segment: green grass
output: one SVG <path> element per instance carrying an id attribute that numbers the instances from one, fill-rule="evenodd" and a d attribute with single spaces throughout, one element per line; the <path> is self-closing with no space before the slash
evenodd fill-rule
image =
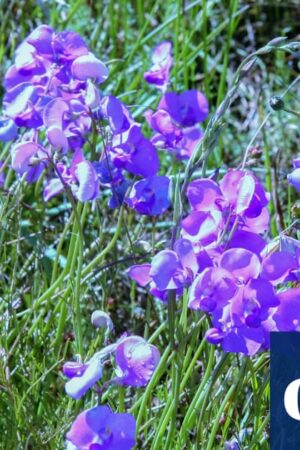
<path id="1" fill-rule="evenodd" d="M 224 442 L 237 437 L 243 450 L 268 449 L 269 436 L 269 355 L 264 353 L 252 358 L 225 355 L 217 348 L 206 343 L 204 336 L 208 323 L 206 318 L 187 310 L 185 296 L 182 304 L 173 305 L 173 322 L 170 330 L 166 308 L 129 280 L 124 271 L 136 259 L 167 246 L 171 235 L 172 214 L 153 220 L 136 218 L 130 210 L 112 211 L 106 207 L 107 197 L 101 197 L 93 211 L 90 204 L 79 205 L 75 214 L 67 197 L 53 200 L 45 206 L 42 201 L 42 180 L 34 186 L 16 180 L 10 171 L 0 195 L 0 357 L 0 448 L 4 450 L 64 449 L 64 435 L 78 412 L 97 403 L 96 392 L 90 392 L 76 403 L 64 394 L 64 379 L 61 372 L 62 363 L 80 353 L 86 359 L 103 346 L 104 336 L 91 328 L 90 317 L 93 310 L 104 309 L 110 313 L 115 324 L 115 337 L 126 331 L 147 337 L 162 351 L 162 361 L 146 389 L 128 389 L 124 392 L 112 387 L 101 398 L 115 410 L 131 411 L 138 420 L 138 449 L 155 450 L 201 450 L 224 449 Z M 109 64 L 111 74 L 103 90 L 120 96 L 140 121 L 144 110 L 157 104 L 160 95 L 143 81 L 143 73 L 149 66 L 151 48 L 163 39 L 173 40 L 174 47 L 173 88 L 179 90 L 195 87 L 206 92 L 213 114 L 229 92 L 236 71 L 242 60 L 277 36 L 297 37 L 296 2 L 266 1 L 249 2 L 240 0 L 156 1 L 151 2 L 119 0 L 53 2 L 14 1 L 2 2 L 0 14 L 0 45 L 1 77 L 10 65 L 16 46 L 39 23 L 49 23 L 59 30 L 70 28 L 82 34 L 95 54 Z M 298 60 L 288 53 L 272 49 L 257 60 L 255 68 L 242 79 L 222 120 L 221 134 L 207 162 L 207 170 L 218 168 L 222 171 L 240 164 L 249 142 L 261 151 L 248 159 L 248 167 L 255 171 L 273 193 L 271 207 L 273 236 L 292 224 L 296 218 L 291 207 L 296 199 L 295 193 L 287 190 L 286 175 L 291 168 L 292 156 L 297 153 L 299 118 L 283 111 L 269 113 L 269 99 L 274 95 L 281 95 L 298 75 Z M 185 166 L 178 163 L 170 168 L 170 157 L 161 154 L 162 170 L 183 178 Z M 295 84 L 284 98 L 289 108 L 299 110 L 299 86 Z M 9 146 L 1 146 L 0 160 L 9 162 Z"/>

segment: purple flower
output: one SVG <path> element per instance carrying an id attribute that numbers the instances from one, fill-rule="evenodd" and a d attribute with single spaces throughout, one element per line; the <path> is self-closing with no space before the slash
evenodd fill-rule
<path id="1" fill-rule="evenodd" d="M 76 400 L 81 398 L 91 387 L 95 385 L 98 380 L 102 377 L 102 364 L 100 358 L 94 358 L 90 363 L 81 367 L 76 374 L 76 376 L 72 376 L 70 380 L 66 383 L 65 388 L 67 395 Z M 71 372 L 65 367 L 64 373 L 69 377 Z"/>
<path id="2" fill-rule="evenodd" d="M 46 106 L 43 112 L 43 121 L 45 126 L 47 130 L 47 136 L 48 140 L 52 147 L 57 149 L 61 149 L 66 151 L 68 148 L 68 142 L 63 130 L 63 124 L 65 113 L 69 111 L 69 105 L 59 97 L 50 101 Z"/>
<path id="3" fill-rule="evenodd" d="M 2 141 L 6 142 L 11 141 L 17 138 L 18 134 L 18 130 L 13 120 L 6 118 L 2 117 L 1 119 L 0 117 L 0 141 Z"/>
<path id="4" fill-rule="evenodd" d="M 18 127 L 37 128 L 41 126 L 43 122 L 42 121 L 41 112 L 46 103 L 50 100 L 50 97 L 44 95 L 45 88 L 39 85 L 35 86 L 28 82 L 23 82 L 25 83 L 18 84 L 5 93 L 3 99 L 3 106 L 5 115 L 13 119 L 15 123 Z"/>
<path id="5" fill-rule="evenodd" d="M 284 235 L 280 236 L 280 250 L 283 252 L 288 252 L 290 256 L 294 258 L 291 264 L 295 267 L 290 267 L 291 269 L 287 278 L 286 281 L 295 281 L 299 282 L 300 280 L 300 241 L 299 241 L 288 236 Z M 296 268 L 295 265 L 295 261 L 296 263 Z"/>
<path id="6" fill-rule="evenodd" d="M 238 291 L 231 301 L 224 308 L 213 311 L 213 328 L 208 331 L 206 337 L 209 342 L 216 344 L 221 344 L 224 351 L 252 355 L 262 348 L 269 348 L 269 332 L 277 330 L 276 325 L 272 317 L 279 300 L 275 293 L 272 285 L 268 281 L 259 279 L 250 280 L 245 286 L 239 287 Z"/>
<path id="7" fill-rule="evenodd" d="M 203 136 L 203 132 L 199 127 L 195 126 L 196 127 L 187 127 L 182 130 L 182 138 L 179 143 L 175 145 L 175 154 L 178 159 L 187 159 L 191 157 L 195 149 L 200 142 Z"/>
<path id="8" fill-rule="evenodd" d="M 150 275 L 151 264 L 145 263 L 147 264 L 132 265 L 127 271 L 127 272 L 131 279 L 137 282 L 140 286 L 144 287 L 151 282 L 152 279 Z"/>
<path id="9" fill-rule="evenodd" d="M 116 376 L 110 381 L 125 386 L 145 386 L 149 381 L 153 374 L 160 359 L 160 353 L 154 345 L 150 344 L 144 339 L 138 336 L 123 336 L 116 342 L 103 348 L 84 364 L 76 362 L 68 362 L 63 365 L 63 373 L 70 379 L 65 385 L 65 390 L 67 394 L 74 399 L 79 399 L 102 378 L 103 368 L 104 362 L 110 358 L 110 355 L 114 355 L 116 366 Z"/>
<path id="10" fill-rule="evenodd" d="M 264 258 L 262 265 L 262 269 L 261 276 L 266 279 L 270 281 L 274 285 L 288 281 L 297 281 L 297 276 L 295 279 L 293 276 L 293 271 L 297 271 L 299 268 L 299 262 L 297 257 L 291 253 L 287 251 L 277 251 L 279 252 L 274 252 Z"/>
<path id="11" fill-rule="evenodd" d="M 149 110 L 145 112 L 145 117 L 151 128 L 157 132 L 151 139 L 152 143 L 159 148 L 165 149 L 174 154 L 179 159 L 185 159 L 190 157 L 196 146 L 200 141 L 203 135 L 202 131 L 197 127 L 190 127 L 182 128 L 174 123 L 169 113 L 164 110 L 160 109 L 153 113 L 153 112 Z"/>
<path id="12" fill-rule="evenodd" d="M 119 208 L 122 204 L 123 202 L 127 191 L 131 185 L 131 181 L 124 179 L 112 186 L 112 194 L 109 200 L 108 205 L 110 208 Z"/>
<path id="13" fill-rule="evenodd" d="M 97 173 L 94 168 L 90 161 L 81 161 L 76 165 L 75 174 L 78 184 L 77 186 L 72 189 L 74 193 L 78 200 L 83 202 L 93 200 L 98 197 L 99 193 L 99 183 Z"/>
<path id="14" fill-rule="evenodd" d="M 207 99 L 202 92 L 194 90 L 188 90 L 178 94 L 175 92 L 168 92 L 162 97 L 157 108 L 167 111 L 176 123 L 184 127 L 190 127 L 202 122 L 207 118 L 209 110 Z"/>
<path id="15" fill-rule="evenodd" d="M 154 85 L 163 91 L 165 91 L 168 85 L 170 72 L 171 68 L 173 64 L 173 59 L 171 55 L 172 49 L 172 44 L 166 41 L 161 43 L 154 48 L 151 59 L 152 63 L 150 70 L 144 73 L 144 77 L 147 82 Z"/>
<path id="16" fill-rule="evenodd" d="M 300 158 L 298 155 L 298 157 L 293 159 L 293 165 L 294 171 L 287 175 L 288 182 L 299 192 L 300 192 Z"/>
<path id="17" fill-rule="evenodd" d="M 171 203 L 169 191 L 170 181 L 168 177 L 164 176 L 152 176 L 134 183 L 130 191 L 128 196 L 125 200 L 126 203 L 140 214 L 156 216 L 164 213 L 169 207 Z"/>
<path id="18" fill-rule="evenodd" d="M 91 53 L 81 37 L 72 31 L 65 31 L 57 33 L 50 27 L 46 25 L 41 25 L 30 34 L 16 50 L 15 63 L 8 71 L 5 76 L 4 85 L 6 90 L 3 100 L 4 111 L 5 115 L 14 121 L 16 126 L 39 129 L 45 126 L 47 139 L 52 147 L 64 150 L 81 148 L 85 140 L 85 134 L 90 131 L 92 122 L 90 108 L 95 108 L 99 99 L 97 91 L 89 79 L 92 78 L 102 83 L 108 76 L 108 71 L 105 65 Z M 16 135 L 16 130 L 10 124 L 10 131 L 5 134 L 6 139 Z"/>
<path id="19" fill-rule="evenodd" d="M 220 262 L 220 266 L 232 274 L 236 279 L 238 283 L 247 283 L 250 279 L 259 277 L 260 272 L 261 268 L 261 264 L 258 256 L 254 253 L 242 248 L 233 248 L 224 252 L 221 257 Z"/>
<path id="20" fill-rule="evenodd" d="M 198 210 L 214 210 L 229 211 L 233 214 L 243 217 L 247 224 L 247 218 L 256 218 L 261 214 L 263 209 L 268 203 L 269 199 L 262 186 L 251 172 L 231 169 L 222 179 L 219 184 L 209 179 L 201 179 L 191 182 L 188 188 L 187 195 L 192 208 Z"/>
<path id="21" fill-rule="evenodd" d="M 117 383 L 122 385 L 139 387 L 147 385 L 151 378 L 155 370 L 160 359 L 160 353 L 154 345 L 150 344 L 144 339 L 138 336 L 130 336 L 120 339 L 119 343 L 116 348 L 115 354 L 115 358 L 117 369 L 117 376 L 115 380 Z"/>
<path id="22" fill-rule="evenodd" d="M 49 179 L 44 188 L 43 197 L 45 201 L 48 201 L 55 196 L 64 191 L 65 185 L 69 186 L 76 198 L 82 202 L 93 200 L 99 197 L 99 181 L 97 172 L 92 163 L 84 159 L 82 154 L 80 151 L 75 153 L 70 169 L 66 167 L 66 165 L 62 163 L 57 163 L 56 168 L 60 175 L 61 176 Z"/>
<path id="23" fill-rule="evenodd" d="M 138 124 L 133 123 L 127 131 L 114 135 L 113 144 L 111 150 L 111 157 L 114 164 L 117 168 L 124 169 L 133 174 L 145 177 L 155 176 L 159 168 L 159 159 L 155 147 L 149 140 L 144 137 Z"/>
<path id="24" fill-rule="evenodd" d="M 109 72 L 106 66 L 98 59 L 91 53 L 90 53 L 77 57 L 73 62 L 71 68 L 72 73 L 74 78 L 85 81 L 89 78 L 96 79 L 98 83 L 103 83 L 108 77 Z"/>
<path id="25" fill-rule="evenodd" d="M 266 246 L 266 241 L 259 235 L 255 233 L 249 231 L 243 230 L 237 230 L 233 235 L 228 245 L 229 248 L 242 248 L 250 251 L 259 255 L 260 255 Z"/>
<path id="26" fill-rule="evenodd" d="M 293 159 L 293 166 L 296 170 L 296 168 L 300 168 L 300 156 L 299 156 Z"/>
<path id="27" fill-rule="evenodd" d="M 188 306 L 192 309 L 199 309 L 210 312 L 225 305 L 233 297 L 236 292 L 237 288 L 234 277 L 231 276 L 230 272 L 221 268 L 215 268 L 211 267 L 206 269 L 196 277 L 190 291 Z"/>
<path id="28" fill-rule="evenodd" d="M 222 229 L 223 224 L 222 215 L 221 211 L 200 211 L 192 211 L 186 218 L 182 220 L 181 224 L 182 230 L 181 236 L 191 241 L 196 246 L 197 244 L 201 246 L 208 246 L 216 241 Z"/>
<path id="29" fill-rule="evenodd" d="M 23 174 L 29 171 L 36 162 L 46 160 L 48 159 L 46 150 L 35 142 L 31 141 L 26 142 L 21 142 L 13 146 L 11 150 L 12 160 L 12 167 L 18 174 Z"/>
<path id="30" fill-rule="evenodd" d="M 156 112 L 146 111 L 145 116 L 148 123 L 156 133 L 151 140 L 157 147 L 165 149 L 174 154 L 179 159 L 189 158 L 200 141 L 203 135 L 197 124 L 204 121 L 208 114 L 208 104 L 204 95 L 200 92 L 191 89 L 180 94 L 173 92 L 166 93 L 162 98 L 159 104 Z"/>
<path id="31" fill-rule="evenodd" d="M 232 237 L 236 241 L 232 246 L 238 247 L 236 232 L 242 230 L 245 232 L 260 233 L 268 229 L 269 217 L 266 207 L 268 202 L 268 198 L 262 186 L 253 174 L 250 172 L 238 170 L 229 170 L 219 184 L 210 179 L 199 179 L 191 182 L 188 187 L 187 191 L 187 195 L 192 211 L 182 223 L 183 235 L 195 242 L 199 242 L 203 245 L 208 245 L 219 238 L 220 232 L 224 232 L 224 228 L 230 230 L 234 224 L 236 231 Z M 257 246 L 257 250 L 263 244 L 256 239 L 256 244 L 252 243 L 251 246 Z"/>
<path id="32" fill-rule="evenodd" d="M 256 329 L 244 326 L 237 328 L 229 328 L 228 332 L 224 332 L 219 328 L 215 328 L 209 329 L 206 334 L 206 338 L 209 342 L 213 344 L 217 344 L 221 343 L 222 347 L 225 352 L 242 353 L 250 356 L 256 354 L 262 346 L 264 342 L 264 333 L 262 328 Z"/>
<path id="33" fill-rule="evenodd" d="M 108 406 L 99 406 L 84 411 L 77 416 L 66 436 L 68 442 L 72 444 L 76 450 L 131 450 L 135 444 L 135 434 L 136 426 L 134 417 L 130 414 L 124 413 L 113 413 Z"/>
<path id="34" fill-rule="evenodd" d="M 292 287 L 276 294 L 275 287 L 289 281 L 299 281 L 299 258 L 298 245 L 291 241 L 282 251 L 274 252 L 264 257 L 260 256 L 262 243 L 255 244 L 255 254 L 244 248 L 232 248 L 224 252 L 219 258 L 215 257 L 214 266 L 204 270 L 195 280 L 190 291 L 189 300 L 189 307 L 210 312 L 212 316 L 212 327 L 207 333 L 206 337 L 209 342 L 222 345 L 223 350 L 231 352 L 240 352 L 251 356 L 261 349 L 268 349 L 270 344 L 269 339 L 270 331 L 300 331 L 300 315 L 299 311 L 300 299 L 300 289 Z"/>
<path id="35" fill-rule="evenodd" d="M 171 289 L 176 289 L 179 293 L 184 286 L 191 284 L 192 281 L 198 270 L 198 262 L 190 242 L 184 239 L 180 239 L 175 243 L 174 250 L 164 250 L 158 253 L 152 260 L 151 264 L 134 265 L 127 271 L 130 277 L 142 286 L 150 284 L 151 292 L 159 298 L 164 299 L 164 292 Z"/>
<path id="36" fill-rule="evenodd" d="M 101 112 L 104 118 L 108 120 L 111 131 L 115 134 L 121 133 L 129 129 L 130 125 L 135 122 L 131 117 L 129 112 L 125 106 L 120 100 L 113 96 L 106 96 L 101 100 L 100 107 Z"/>
<path id="37" fill-rule="evenodd" d="M 64 364 L 62 368 L 63 374 L 70 379 L 75 378 L 73 377 L 78 377 L 82 376 L 86 369 L 87 369 L 87 365 L 79 362 L 74 361 L 69 361 Z"/>
<path id="38" fill-rule="evenodd" d="M 300 191 L 300 169 L 299 167 L 295 169 L 290 174 L 289 173 L 287 177 L 289 184 L 291 184 L 299 193 Z"/>
<path id="39" fill-rule="evenodd" d="M 209 342 L 216 344 L 221 344 L 223 349 L 230 352 L 239 352 L 250 355 L 254 354 L 261 348 L 269 348 L 269 331 L 276 329 L 272 316 L 279 302 L 273 286 L 269 280 L 262 278 L 263 269 L 259 255 L 244 248 L 231 248 L 222 253 L 219 257 L 215 257 L 213 267 L 208 267 L 195 278 L 189 293 L 189 307 L 193 309 L 200 309 L 211 313 L 213 326 L 207 333 L 206 337 Z"/>
<path id="40" fill-rule="evenodd" d="M 279 331 L 300 331 L 300 288 L 290 288 L 278 294 L 279 301 L 280 303 L 274 315 L 274 320 Z"/>
<path id="41" fill-rule="evenodd" d="M 224 197 L 227 206 L 234 209 L 236 214 L 239 215 L 243 214 L 247 218 L 257 218 L 261 213 L 263 209 L 269 202 L 269 197 L 265 192 L 263 187 L 254 175 L 250 172 L 238 170 L 229 170 L 220 182 L 220 187 Z"/>
<path id="42" fill-rule="evenodd" d="M 232 301 L 238 290 L 240 289 L 253 278 L 256 278 L 259 274 L 261 265 L 257 255 L 245 249 L 238 248 L 228 250 L 223 253 L 219 261 L 214 261 L 220 267 L 209 267 L 196 277 L 191 288 L 189 298 L 189 307 L 193 309 L 201 309 L 207 311 L 212 311 L 223 307 L 231 301 Z"/>

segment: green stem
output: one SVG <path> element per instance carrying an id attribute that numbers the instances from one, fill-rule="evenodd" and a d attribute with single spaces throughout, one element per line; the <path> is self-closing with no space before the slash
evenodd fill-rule
<path id="1" fill-rule="evenodd" d="M 156 386 L 160 379 L 167 369 L 167 361 L 171 352 L 171 348 L 169 345 L 165 350 L 155 371 L 142 397 L 141 403 L 137 417 L 136 425 L 137 433 L 138 434 L 143 419 L 146 411 L 148 402 L 151 395 L 153 391 L 155 386 Z M 136 404 L 130 409 L 133 414 L 136 409 L 137 405 Z"/>
<path id="2" fill-rule="evenodd" d="M 168 315 L 169 333 L 169 337 L 172 348 L 176 347 L 175 346 L 175 329 L 176 309 L 176 291 L 172 289 L 169 293 L 168 300 Z"/>
<path id="3" fill-rule="evenodd" d="M 119 411 L 120 413 L 124 413 L 125 411 L 125 388 L 123 386 L 119 386 L 118 388 L 119 396 Z"/>
<path id="4" fill-rule="evenodd" d="M 74 305 L 75 325 L 76 323 L 75 330 L 77 348 L 77 352 L 83 357 L 83 348 L 82 325 L 81 320 L 80 301 L 81 279 L 82 274 L 83 260 L 83 242 L 80 235 L 78 237 L 78 259 L 76 279 L 75 287 L 74 300 Z M 88 205 L 86 202 L 85 207 Z"/>
<path id="5" fill-rule="evenodd" d="M 60 257 L 63 245 L 68 231 L 74 219 L 74 216 L 73 211 L 63 231 L 56 249 L 56 255 L 53 266 L 51 281 L 51 285 L 54 283 L 57 276 L 57 273 L 59 262 Z"/>
<path id="6" fill-rule="evenodd" d="M 180 431 L 178 444 L 176 448 L 178 450 L 182 447 L 179 446 L 184 442 L 189 428 L 194 421 L 196 415 L 197 415 L 203 400 L 204 392 L 204 388 L 208 381 L 212 371 L 214 363 L 215 350 L 212 345 L 209 349 L 209 356 L 206 370 L 203 378 L 186 413 L 182 426 Z"/>
<path id="7" fill-rule="evenodd" d="M 215 437 L 220 424 L 220 420 L 223 413 L 229 401 L 237 389 L 238 386 L 243 380 L 244 375 L 247 362 L 247 359 L 245 358 L 242 366 L 235 381 L 228 391 L 222 403 L 221 404 L 217 414 L 214 418 L 214 422 L 212 430 L 211 429 L 209 440 L 206 447 L 206 450 L 211 450 L 213 447 L 215 443 Z"/>

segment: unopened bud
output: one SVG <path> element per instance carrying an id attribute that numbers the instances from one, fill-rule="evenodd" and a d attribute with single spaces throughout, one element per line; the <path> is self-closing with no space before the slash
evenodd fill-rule
<path id="1" fill-rule="evenodd" d="M 283 110 L 285 106 L 284 103 L 284 102 L 280 96 L 273 96 L 270 100 L 270 105 L 272 109 L 276 111 Z"/>
<path id="2" fill-rule="evenodd" d="M 109 315 L 103 311 L 99 310 L 95 310 L 92 314 L 91 320 L 92 324 L 95 328 L 103 328 L 107 334 L 113 330 L 113 323 Z"/>

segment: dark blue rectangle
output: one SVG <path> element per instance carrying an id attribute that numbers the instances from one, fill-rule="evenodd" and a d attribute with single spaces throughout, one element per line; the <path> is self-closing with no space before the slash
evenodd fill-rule
<path id="1" fill-rule="evenodd" d="M 300 422 L 299 399 L 300 373 L 300 332 L 271 332 L 271 368 L 270 385 L 271 407 L 271 423 L 270 450 L 300 450 Z"/>

